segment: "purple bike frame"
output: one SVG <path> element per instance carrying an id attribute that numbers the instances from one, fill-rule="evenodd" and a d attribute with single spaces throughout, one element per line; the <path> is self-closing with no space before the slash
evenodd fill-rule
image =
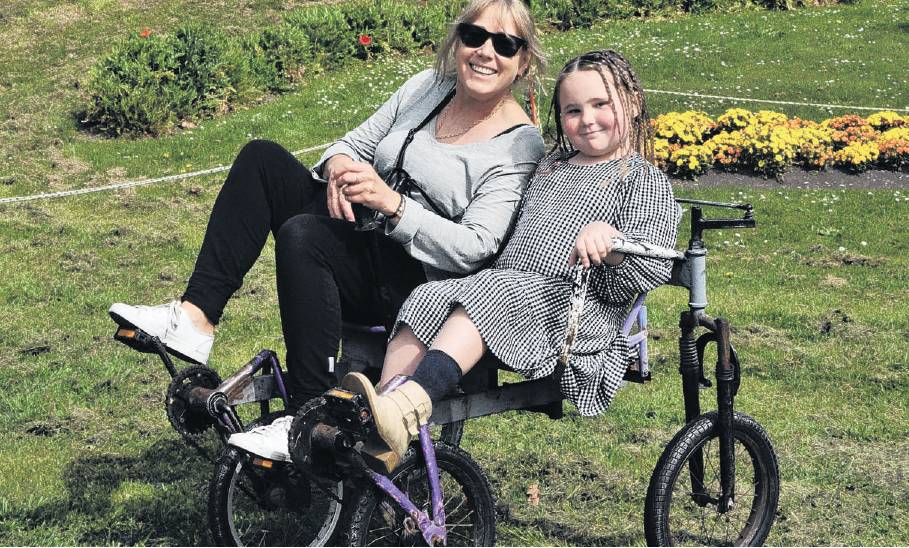
<path id="1" fill-rule="evenodd" d="M 419 433 L 420 443 L 426 462 L 430 488 L 433 518 L 416 507 L 406 494 L 401 491 L 388 477 L 371 470 L 366 470 L 369 476 L 379 488 L 397 503 L 414 521 L 419 528 L 425 541 L 430 546 L 447 544 L 444 508 L 439 477 L 439 472 L 428 424 L 420 427 Z"/>
<path id="2" fill-rule="evenodd" d="M 249 379 L 265 365 L 270 365 L 278 394 L 281 397 L 285 410 L 288 406 L 288 397 L 283 377 L 283 373 L 276 355 L 272 350 L 262 350 L 232 377 L 223 382 L 218 388 L 226 392 L 240 379 Z M 237 433 L 242 431 L 239 420 L 236 416 L 231 416 L 232 412 L 222 412 L 217 418 L 222 425 L 230 434 Z"/>
<path id="3" fill-rule="evenodd" d="M 419 428 L 419 436 L 420 444 L 426 464 L 431 498 L 432 518 L 424 512 L 416 507 L 406 494 L 401 491 L 388 477 L 371 470 L 366 470 L 369 476 L 378 487 L 398 504 L 418 526 L 424 539 L 430 546 L 447 544 L 443 495 L 441 490 L 439 470 L 428 423 Z M 401 374 L 391 379 L 381 390 L 380 394 L 385 394 L 397 388 L 410 378 Z"/>

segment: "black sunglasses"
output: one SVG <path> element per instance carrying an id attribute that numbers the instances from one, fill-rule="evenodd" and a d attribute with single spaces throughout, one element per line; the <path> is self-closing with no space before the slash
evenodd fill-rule
<path id="1" fill-rule="evenodd" d="M 463 44 L 468 47 L 475 48 L 481 47 L 491 37 L 493 46 L 496 53 L 504 57 L 511 58 L 522 48 L 527 46 L 526 40 L 506 33 L 491 33 L 484 28 L 480 26 L 468 23 L 460 23 L 457 28 L 459 37 Z"/>

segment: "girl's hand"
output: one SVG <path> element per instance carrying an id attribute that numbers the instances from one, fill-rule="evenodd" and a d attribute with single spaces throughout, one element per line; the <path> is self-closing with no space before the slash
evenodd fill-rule
<path id="1" fill-rule="evenodd" d="M 569 266 L 573 266 L 580 260 L 585 269 L 592 265 L 599 265 L 605 262 L 611 265 L 616 265 L 624 259 L 624 253 L 612 252 L 612 237 L 624 237 L 622 233 L 606 222 L 592 222 L 584 227 L 580 232 L 568 260 Z"/>
<path id="2" fill-rule="evenodd" d="M 366 163 L 358 162 L 351 165 L 341 174 L 336 177 L 343 196 L 348 202 L 362 204 L 387 216 L 393 215 L 398 207 L 402 198 L 400 194 L 391 189 L 376 172 L 372 165 Z"/>
<path id="3" fill-rule="evenodd" d="M 327 206 L 331 218 L 340 219 L 346 219 L 353 222 L 355 218 L 350 204 L 340 190 L 340 186 L 338 178 L 345 173 L 354 165 L 358 163 L 348 156 L 343 154 L 339 154 L 330 158 L 326 164 L 325 169 L 327 172 L 328 185 L 327 190 Z"/>

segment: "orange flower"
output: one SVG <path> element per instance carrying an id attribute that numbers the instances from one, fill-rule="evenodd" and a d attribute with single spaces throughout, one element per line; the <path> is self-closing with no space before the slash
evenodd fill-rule
<path id="1" fill-rule="evenodd" d="M 360 45 L 365 46 L 363 47 L 368 46 L 372 44 L 372 38 L 368 35 L 364 34 L 360 34 L 358 40 Z"/>
<path id="2" fill-rule="evenodd" d="M 148 38 L 152 33 L 150 29 L 146 27 L 138 35 L 142 38 Z"/>

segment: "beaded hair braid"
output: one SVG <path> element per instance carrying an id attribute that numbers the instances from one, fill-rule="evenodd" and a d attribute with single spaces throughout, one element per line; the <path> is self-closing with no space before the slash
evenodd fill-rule
<path id="1" fill-rule="evenodd" d="M 649 161 L 654 160 L 653 143 L 653 133 L 644 96 L 643 89 L 629 63 L 623 56 L 613 50 L 605 49 L 587 53 L 573 59 L 563 67 L 557 79 L 550 111 L 554 111 L 556 133 L 554 150 L 558 150 L 567 156 L 574 152 L 574 148 L 564 135 L 561 120 L 561 107 L 559 99 L 560 86 L 568 75 L 580 70 L 595 70 L 600 74 L 607 92 L 611 94 L 610 88 L 605 71 L 610 71 L 618 97 L 624 108 L 626 118 L 624 126 L 627 140 L 633 150 Z M 617 99 L 610 96 L 611 101 Z"/>

